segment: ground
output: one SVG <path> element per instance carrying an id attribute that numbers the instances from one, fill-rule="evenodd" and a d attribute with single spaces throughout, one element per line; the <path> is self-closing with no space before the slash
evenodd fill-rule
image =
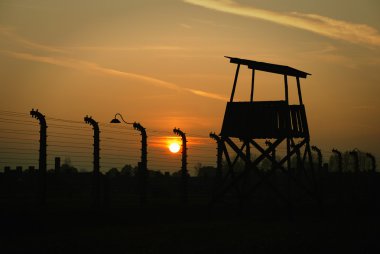
<path id="1" fill-rule="evenodd" d="M 210 210 L 199 208 L 174 208 L 164 210 L 158 207 L 149 210 L 136 208 L 117 210 L 98 209 L 84 210 L 68 210 L 60 211 L 56 209 L 46 208 L 27 211 L 2 212 L 1 227 L 2 236 L 1 253 L 114 253 L 118 252 L 129 253 L 276 253 L 379 253 L 380 245 L 376 242 L 380 231 L 378 216 L 366 216 L 349 214 L 338 216 L 314 215 L 297 215 L 292 218 L 280 214 L 267 216 L 239 212 L 234 209 L 228 209 L 224 211 Z"/>

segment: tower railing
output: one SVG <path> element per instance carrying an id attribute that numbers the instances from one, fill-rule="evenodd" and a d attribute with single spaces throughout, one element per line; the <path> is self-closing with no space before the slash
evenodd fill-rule
<path id="1" fill-rule="evenodd" d="M 303 138 L 309 138 L 309 133 L 305 109 L 304 105 L 289 105 L 284 101 L 259 101 L 257 102 L 228 102 L 222 128 L 221 135 L 225 136 L 241 138 L 241 137 L 250 138 L 259 138 L 266 139 L 286 137 Z"/>

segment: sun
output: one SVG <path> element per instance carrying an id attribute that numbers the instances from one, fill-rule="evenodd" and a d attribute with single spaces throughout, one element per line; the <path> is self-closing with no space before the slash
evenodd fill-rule
<path id="1" fill-rule="evenodd" d="M 173 142 L 169 144 L 169 148 L 170 152 L 175 153 L 176 153 L 180 150 L 180 146 L 177 142 Z"/>

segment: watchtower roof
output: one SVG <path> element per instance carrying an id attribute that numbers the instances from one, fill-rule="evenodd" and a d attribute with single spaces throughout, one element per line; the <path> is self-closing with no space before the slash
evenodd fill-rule
<path id="1" fill-rule="evenodd" d="M 248 68 L 267 72 L 285 75 L 303 78 L 306 78 L 309 73 L 295 69 L 291 67 L 287 66 L 268 63 L 238 58 L 226 56 L 225 57 L 230 59 L 230 63 L 238 64 L 242 65 L 246 65 L 249 67 Z"/>

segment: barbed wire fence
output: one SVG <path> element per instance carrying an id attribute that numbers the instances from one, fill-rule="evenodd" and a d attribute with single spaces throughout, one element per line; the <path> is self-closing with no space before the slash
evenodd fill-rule
<path id="1" fill-rule="evenodd" d="M 0 170 L 7 166 L 13 168 L 19 166 L 25 169 L 38 167 L 39 126 L 37 121 L 32 120 L 28 113 L 5 111 L 0 110 Z M 88 172 L 92 170 L 92 130 L 82 121 L 63 119 L 46 116 L 47 126 L 47 158 L 48 170 L 54 169 L 55 157 L 62 157 L 64 163 L 74 166 L 81 172 Z M 120 126 L 109 123 L 100 123 L 100 150 L 101 172 L 105 172 L 112 168 L 120 169 L 127 164 L 134 166 L 138 163 L 140 156 L 140 133 L 128 126 Z M 148 129 L 148 169 L 173 173 L 181 169 L 181 159 L 180 154 L 174 154 L 168 151 L 167 144 L 170 139 L 177 140 L 170 130 L 166 131 L 152 130 Z M 209 165 L 215 165 L 215 145 L 207 135 L 190 135 L 188 139 L 192 155 L 188 157 L 191 171 L 196 164 Z"/>
<path id="2" fill-rule="evenodd" d="M 28 113 L 0 110 L 0 173 L 6 167 L 12 168 L 21 167 L 25 170 L 38 168 L 39 126 L 38 122 L 32 119 Z M 92 168 L 92 131 L 82 120 L 72 120 L 46 116 L 47 126 L 47 158 L 48 170 L 54 169 L 56 156 L 62 158 L 64 163 L 72 165 L 80 172 L 90 172 Z M 141 147 L 140 134 L 130 126 L 121 126 L 109 123 L 99 122 L 101 144 L 100 149 L 100 171 L 104 173 L 113 168 L 120 170 L 126 165 L 136 166 L 139 160 Z M 167 144 L 170 140 L 178 140 L 169 128 L 165 131 L 147 128 L 148 140 L 148 169 L 164 172 L 174 173 L 181 169 L 181 153 L 174 154 L 168 151 Z M 208 133 L 203 134 L 187 132 L 189 156 L 188 155 L 189 173 L 194 176 L 197 172 L 194 167 L 207 166 L 216 167 L 217 161 L 216 146 L 215 141 L 210 138 Z M 333 151 L 320 149 L 324 164 L 329 163 L 335 156 Z M 367 171 L 373 158 L 368 156 L 368 161 L 361 162 L 360 168 Z M 278 153 L 286 153 L 286 148 L 278 148 Z M 345 165 L 345 170 L 352 170 L 353 165 Z M 315 161 L 319 160 L 317 154 L 315 154 Z M 364 160 L 362 155 L 359 159 Z M 349 164 L 355 163 L 350 160 Z"/>
<path id="3" fill-rule="evenodd" d="M 223 170 L 225 166 L 214 135 L 191 132 L 182 133 L 178 128 L 166 131 L 146 128 L 147 137 L 131 125 L 116 125 L 111 123 L 97 122 L 91 117 L 75 120 L 44 116 L 40 112 L 32 110 L 31 114 L 19 112 L 0 110 L 0 172 L 12 171 L 16 174 L 4 174 L 5 178 L 12 181 L 5 182 L 4 190 L 27 190 L 37 188 L 41 191 L 34 191 L 43 205 L 47 197 L 51 201 L 52 195 L 69 192 L 89 197 L 92 188 L 94 205 L 108 204 L 110 196 L 121 199 L 128 198 L 129 202 L 135 197 L 140 196 L 140 205 L 145 204 L 147 190 L 149 189 L 150 196 L 157 195 L 157 191 L 167 198 L 176 193 L 182 204 L 188 204 L 188 191 L 193 200 L 202 200 L 207 199 L 208 195 L 216 189 L 219 182 L 228 172 Z M 376 158 L 371 154 L 355 149 L 340 153 L 335 149 L 328 151 L 313 145 L 312 159 L 315 167 L 323 179 L 328 180 L 325 176 L 330 172 L 339 172 L 338 176 L 346 180 L 339 182 L 339 189 L 343 188 L 359 190 L 363 189 L 362 182 L 370 182 L 366 177 L 375 176 L 371 173 L 376 171 Z M 46 173 L 59 171 L 64 166 L 76 172 L 92 173 L 92 178 L 87 174 L 82 174 L 88 181 L 78 180 L 76 185 L 66 180 L 60 182 L 60 177 L 52 173 L 48 178 Z M 6 178 L 25 171 L 38 172 L 33 176 L 38 176 L 38 184 L 33 184 L 34 180 L 30 181 L 28 187 L 22 187 L 14 177 Z M 151 177 L 144 177 L 144 181 L 134 181 L 141 178 L 141 168 L 148 169 L 147 173 L 176 176 L 178 178 L 164 178 L 170 181 L 157 180 L 145 185 L 146 179 Z M 118 183 L 117 178 L 107 177 L 107 173 L 114 172 L 123 173 L 123 168 L 127 168 L 136 178 L 121 178 L 124 183 Z M 167 147 L 174 141 L 182 144 L 182 153 L 171 153 Z M 292 156 L 290 163 L 293 168 L 300 167 L 300 156 Z M 270 172 L 273 165 L 268 161 L 265 167 L 265 159 L 259 166 L 261 170 Z M 32 112 L 40 114 L 47 126 L 41 126 L 41 119 L 37 121 L 31 117 Z M 276 148 L 276 155 L 286 154 L 286 145 Z M 343 176 L 342 172 L 354 172 L 356 180 Z M 89 119 L 93 120 L 92 129 L 88 127 Z M 257 151 L 252 151 L 252 160 L 257 156 Z M 354 193 L 352 197 L 355 202 L 360 199 Z M 188 173 L 199 178 L 188 179 Z M 359 172 L 371 172 L 370 174 L 363 174 L 359 178 Z M 239 157 L 230 158 L 239 162 Z M 49 189 L 50 198 L 45 192 Z M 18 196 L 25 198 L 25 193 Z M 269 139 L 261 141 L 270 143 Z M 59 164 L 63 157 L 63 165 Z M 375 186 L 372 182 L 370 190 Z M 59 186 L 64 187 L 58 191 Z M 142 190 L 139 195 L 137 190 Z M 114 194 L 119 191 L 123 193 Z"/>

